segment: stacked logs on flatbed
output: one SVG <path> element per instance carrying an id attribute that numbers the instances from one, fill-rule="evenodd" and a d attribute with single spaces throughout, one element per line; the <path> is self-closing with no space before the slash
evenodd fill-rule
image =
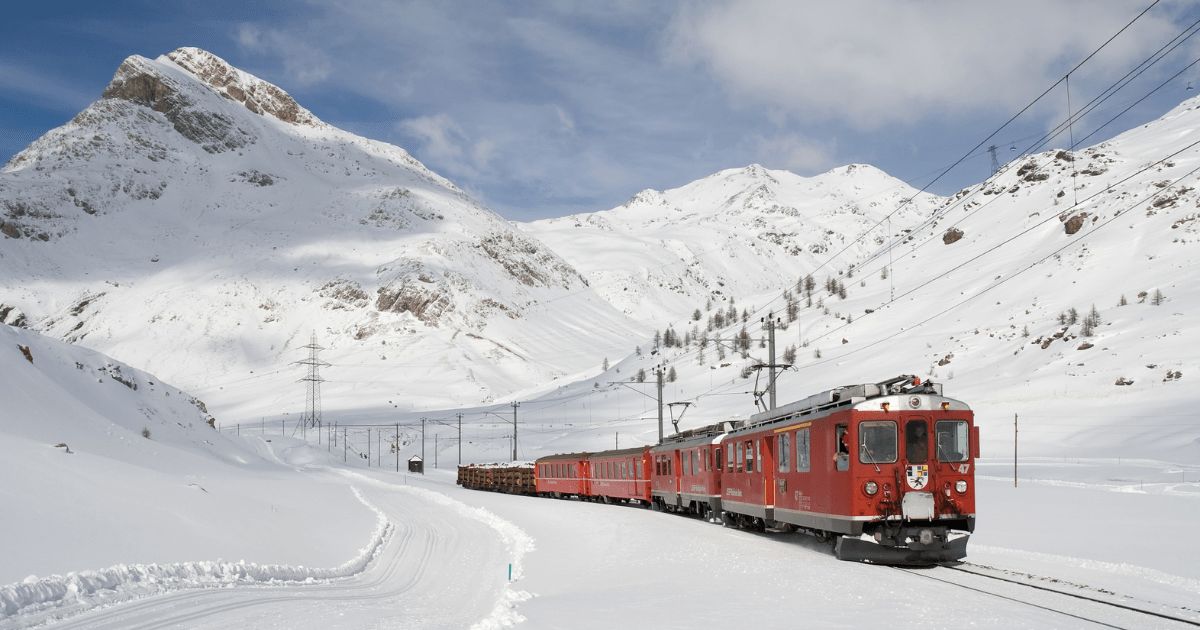
<path id="1" fill-rule="evenodd" d="M 534 473 L 534 466 L 530 464 L 473 464 L 465 466 L 459 466 L 457 483 L 465 488 L 472 489 L 495 491 L 513 494 L 536 494 L 536 487 Z"/>

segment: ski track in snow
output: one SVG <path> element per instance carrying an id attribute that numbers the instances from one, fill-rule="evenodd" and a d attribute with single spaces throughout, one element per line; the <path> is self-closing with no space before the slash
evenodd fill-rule
<path id="1" fill-rule="evenodd" d="M 474 507 L 435 491 L 405 485 L 404 490 L 426 498 L 433 503 L 447 507 L 465 516 L 479 521 L 494 529 L 504 542 L 512 557 L 512 582 L 523 578 L 523 557 L 535 549 L 534 539 L 518 526 L 481 507 Z M 471 630 L 489 630 L 510 626 L 525 619 L 514 610 L 517 605 L 537 595 L 523 591 L 514 590 L 506 586 L 502 596 L 488 617 L 471 626 Z M 331 471 L 369 483 L 390 488 L 395 486 L 349 470 L 335 468 Z"/>
<path id="2" fill-rule="evenodd" d="M 533 539 L 515 525 L 482 508 L 474 508 L 431 490 L 391 484 L 359 473 L 313 465 L 307 470 L 336 473 L 370 489 L 351 488 L 360 501 L 378 514 L 378 524 L 367 546 L 352 560 L 331 570 L 240 562 L 192 562 L 167 565 L 119 565 L 100 571 L 86 571 L 25 581 L 0 588 L 0 628 L 30 628 L 52 623 L 63 628 L 155 628 L 182 625 L 189 627 L 329 627 L 333 622 L 400 620 L 403 627 L 492 629 L 512 626 L 524 619 L 514 608 L 535 595 L 508 586 L 505 562 L 511 560 L 513 581 L 522 577 L 522 557 L 533 549 Z"/>
<path id="3" fill-rule="evenodd" d="M 1173 575 L 1151 568 L 1125 563 L 1116 563 L 1036 552 L 980 545 L 973 545 L 972 551 L 978 554 L 992 554 L 1020 560 L 1030 560 L 1058 566 L 1092 570 L 1115 575 L 1134 577 L 1200 594 L 1200 580 Z"/>

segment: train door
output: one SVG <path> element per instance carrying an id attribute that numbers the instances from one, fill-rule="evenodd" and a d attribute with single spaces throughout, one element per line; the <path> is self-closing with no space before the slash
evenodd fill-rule
<path id="1" fill-rule="evenodd" d="M 772 435 L 763 439 L 760 447 L 760 473 L 763 477 L 764 483 L 764 506 L 773 507 L 776 503 L 776 494 L 777 496 L 775 465 L 777 451 L 776 446 L 777 436 Z"/>

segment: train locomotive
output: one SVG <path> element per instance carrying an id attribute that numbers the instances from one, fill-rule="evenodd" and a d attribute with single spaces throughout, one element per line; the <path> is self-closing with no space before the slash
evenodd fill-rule
<path id="1" fill-rule="evenodd" d="M 942 396 L 942 386 L 909 374 L 880 382 L 838 387 L 753 416 L 747 420 L 723 422 L 671 435 L 658 445 L 611 451 L 554 455 L 537 459 L 532 467 L 521 468 L 530 479 L 504 486 L 479 483 L 478 466 L 459 467 L 459 483 L 465 487 L 595 501 L 633 503 L 665 511 L 695 514 L 727 526 L 758 530 L 801 531 L 832 542 L 838 559 L 886 564 L 929 564 L 965 558 L 967 541 L 975 525 L 974 463 L 979 453 L 979 437 L 971 409 L 963 402 Z"/>

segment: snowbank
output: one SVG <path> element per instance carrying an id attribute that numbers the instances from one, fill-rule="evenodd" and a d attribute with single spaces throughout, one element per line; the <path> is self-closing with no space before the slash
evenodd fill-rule
<path id="1" fill-rule="evenodd" d="M 177 563 L 167 565 L 149 564 L 117 565 L 101 570 L 74 572 L 42 578 L 31 576 L 20 582 L 0 587 L 0 619 L 22 613 L 39 611 L 78 603 L 88 608 L 182 589 L 232 587 L 236 585 L 271 583 L 326 583 L 361 573 L 377 555 L 394 528 L 383 512 L 366 500 L 356 488 L 352 488 L 356 498 L 377 514 L 377 525 L 367 544 L 356 557 L 335 568 L 310 568 L 278 564 L 262 564 L 221 560 Z"/>

